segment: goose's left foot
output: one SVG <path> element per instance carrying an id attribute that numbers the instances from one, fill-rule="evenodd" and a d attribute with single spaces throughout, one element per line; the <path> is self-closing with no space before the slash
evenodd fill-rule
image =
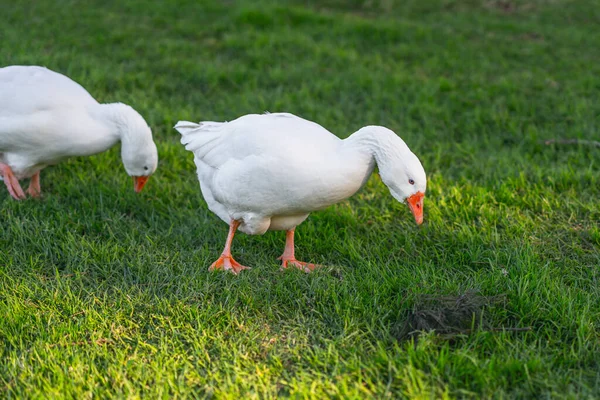
<path id="1" fill-rule="evenodd" d="M 2 174 L 4 182 L 10 194 L 14 199 L 18 200 L 22 200 L 26 198 L 25 194 L 22 189 L 17 178 L 15 176 L 12 170 L 9 165 L 0 162 L 0 171 Z"/>
<path id="2" fill-rule="evenodd" d="M 27 190 L 27 192 L 30 196 L 35 197 L 40 197 L 41 193 L 40 180 L 40 173 L 39 171 L 33 175 L 31 179 L 30 184 Z"/>
<path id="3" fill-rule="evenodd" d="M 302 270 L 307 273 L 311 272 L 316 268 L 321 267 L 320 265 L 316 264 L 299 261 L 295 258 L 294 251 L 294 236 L 295 230 L 291 229 L 286 232 L 286 242 L 284 252 L 278 259 L 282 261 L 281 270 L 286 269 L 291 266 Z"/>
<path id="4" fill-rule="evenodd" d="M 295 267 L 307 273 L 313 272 L 315 268 L 321 267 L 321 265 L 310 263 L 305 262 L 297 260 L 294 258 L 284 258 L 282 256 L 277 259 L 282 261 L 281 269 L 283 270 L 291 267 Z"/>

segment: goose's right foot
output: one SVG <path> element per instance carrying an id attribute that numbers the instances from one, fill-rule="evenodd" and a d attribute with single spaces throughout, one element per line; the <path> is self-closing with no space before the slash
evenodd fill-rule
<path id="1" fill-rule="evenodd" d="M 216 261 L 209 267 L 209 271 L 222 270 L 229 271 L 236 275 L 243 270 L 251 268 L 240 264 L 236 261 L 235 261 L 231 255 L 221 255 L 217 261 Z"/>
<path id="2" fill-rule="evenodd" d="M 240 224 L 240 222 L 236 220 L 232 220 L 230 223 L 230 227 L 229 232 L 224 249 L 220 257 L 209 267 L 209 271 L 222 270 L 229 271 L 237 275 L 240 272 L 245 269 L 250 269 L 250 267 L 244 266 L 240 264 L 234 260 L 231 254 L 231 245 L 235 232 Z"/>
<path id="3" fill-rule="evenodd" d="M 41 193 L 40 180 L 40 173 L 39 171 L 33 175 L 31 179 L 30 184 L 27 190 L 27 192 L 30 196 L 35 197 L 35 198 L 40 197 Z"/>

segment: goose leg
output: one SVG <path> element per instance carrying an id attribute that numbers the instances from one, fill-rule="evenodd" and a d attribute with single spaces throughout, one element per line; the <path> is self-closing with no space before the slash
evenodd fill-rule
<path id="1" fill-rule="evenodd" d="M 26 198 L 25 194 L 22 189 L 17 178 L 15 176 L 11 168 L 6 164 L 0 162 L 0 171 L 2 174 L 4 182 L 10 194 L 13 198 L 17 200 L 21 200 Z"/>
<path id="2" fill-rule="evenodd" d="M 240 264 L 234 260 L 231 254 L 231 245 L 235 232 L 239 226 L 240 222 L 236 220 L 232 220 L 230 224 L 230 228 L 224 249 L 220 257 L 209 267 L 209 271 L 220 270 L 218 269 L 229 271 L 236 274 L 245 269 L 250 269 L 250 267 L 244 266 Z"/>
<path id="3" fill-rule="evenodd" d="M 299 261 L 295 259 L 294 250 L 295 252 L 294 239 L 295 229 L 291 229 L 286 232 L 286 242 L 284 252 L 278 259 L 282 261 L 281 269 L 286 269 L 291 266 L 298 268 L 302 270 L 307 273 L 312 271 L 320 265 Z"/>
<path id="4" fill-rule="evenodd" d="M 40 172 L 38 171 L 33 175 L 31 179 L 30 184 L 27 190 L 27 193 L 33 197 L 40 197 L 41 193 L 40 180 Z"/>

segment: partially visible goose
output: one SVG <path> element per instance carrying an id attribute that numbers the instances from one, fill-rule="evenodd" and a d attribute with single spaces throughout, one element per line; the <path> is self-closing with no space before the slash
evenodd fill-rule
<path id="1" fill-rule="evenodd" d="M 231 243 L 236 229 L 248 234 L 262 234 L 269 230 L 286 230 L 286 245 L 281 259 L 283 269 L 292 266 L 311 272 L 316 265 L 296 260 L 294 253 L 294 228 L 306 219 L 310 212 L 321 209 L 350 197 L 364 185 L 377 164 L 383 181 L 395 199 L 407 203 L 419 225 L 423 219 L 423 200 L 426 189 L 426 175 L 420 161 L 394 132 L 382 126 L 366 126 L 343 141 L 318 124 L 287 113 L 247 115 L 230 122 L 206 122 L 196 123 L 181 121 L 174 127 L 182 134 L 182 143 L 193 153 L 202 192 L 210 210 L 231 226 L 224 250 L 219 258 L 209 269 L 225 269 L 237 274 L 246 267 L 235 261 L 231 254 Z"/>
<path id="2" fill-rule="evenodd" d="M 14 199 L 25 199 L 25 194 L 19 183 L 19 179 L 32 178 L 27 192 L 34 197 L 40 196 L 40 170 L 74 156 L 85 156 L 103 152 L 121 141 L 121 156 L 126 172 L 134 178 L 134 188 L 136 192 L 141 191 L 149 177 L 156 169 L 158 160 L 157 151 L 150 128 L 143 118 L 131 107 L 122 103 L 99 104 L 82 86 L 65 76 L 42 67 L 34 66 L 8 66 L 0 69 L 0 172 L 8 190 Z"/>

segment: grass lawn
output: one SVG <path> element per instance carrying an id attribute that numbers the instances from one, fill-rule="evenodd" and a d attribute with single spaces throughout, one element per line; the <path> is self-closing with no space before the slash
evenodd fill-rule
<path id="1" fill-rule="evenodd" d="M 1 4 L 0 65 L 42 64 L 80 81 L 100 102 L 122 101 L 136 108 L 152 126 L 159 151 L 159 169 L 139 196 L 122 166 L 118 147 L 98 156 L 75 159 L 41 172 L 43 199 L 17 202 L 0 186 L 0 398 L 173 398 L 177 397 L 254 398 L 425 398 L 600 397 L 600 148 L 584 145 L 544 145 L 549 138 L 600 139 L 600 8 L 597 1 L 540 0 L 278 1 L 14 1 Z M 429 178 L 424 224 L 418 229 L 407 207 L 394 201 L 376 174 L 352 199 L 314 214 L 296 230 L 298 258 L 328 266 L 312 275 L 296 271 L 280 272 L 277 258 L 283 249 L 284 233 L 273 231 L 262 236 L 236 235 L 233 251 L 237 261 L 254 268 L 237 276 L 206 271 L 222 250 L 228 227 L 208 210 L 199 190 L 192 154 L 185 151 L 172 127 L 179 120 L 226 120 L 266 110 L 291 112 L 317 122 L 343 138 L 369 123 L 383 125 L 396 131 L 421 159 Z M 425 326 L 424 334 L 408 334 Z"/>

